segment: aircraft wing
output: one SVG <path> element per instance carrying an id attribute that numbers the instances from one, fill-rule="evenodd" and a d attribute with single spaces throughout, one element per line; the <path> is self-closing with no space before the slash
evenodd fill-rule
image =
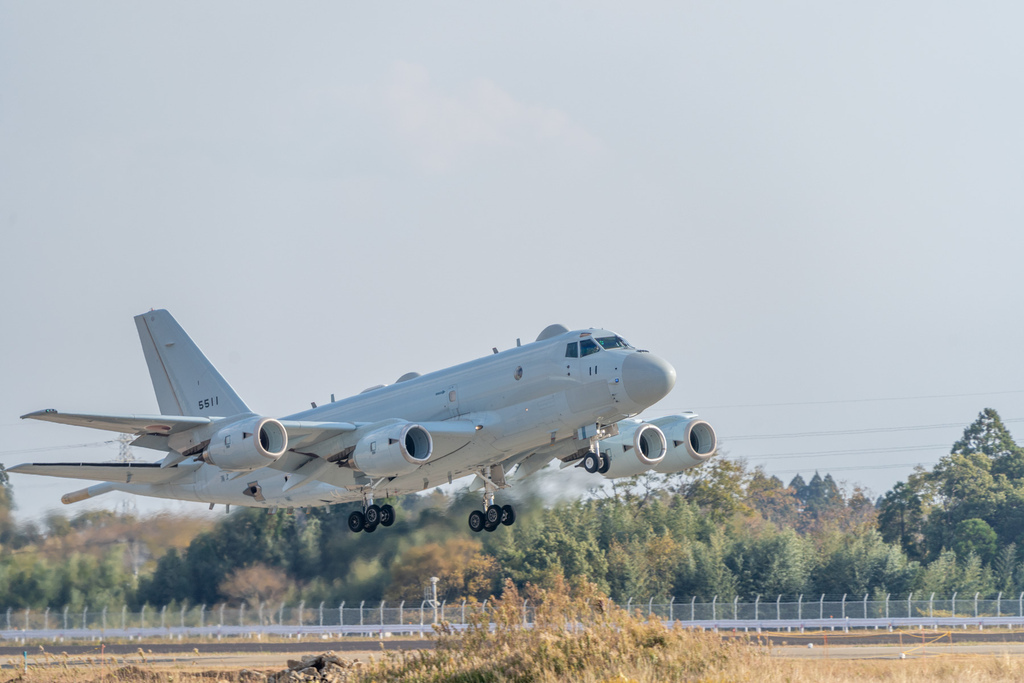
<path id="1" fill-rule="evenodd" d="M 54 409 L 46 409 L 22 415 L 20 419 L 30 419 L 123 433 L 132 433 L 140 435 L 148 434 L 165 436 L 214 422 L 217 418 L 190 416 L 152 415 L 112 415 L 61 413 Z"/>
<path id="2" fill-rule="evenodd" d="M 65 478 L 80 479 L 117 483 L 134 483 L 157 484 L 167 483 L 198 468 L 200 463 L 161 468 L 160 463 L 151 463 L 117 462 L 115 463 L 33 463 L 21 464 L 7 469 L 8 472 L 23 473 Z"/>

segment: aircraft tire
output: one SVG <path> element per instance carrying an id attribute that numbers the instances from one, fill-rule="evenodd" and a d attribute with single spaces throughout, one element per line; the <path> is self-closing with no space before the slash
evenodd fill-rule
<path id="1" fill-rule="evenodd" d="M 396 516 L 394 508 L 390 504 L 386 504 L 380 507 L 380 524 L 385 527 L 389 527 L 394 523 Z"/>
<path id="2" fill-rule="evenodd" d="M 507 504 L 502 506 L 502 510 L 501 523 L 507 526 L 510 526 L 514 524 L 516 519 L 516 515 L 514 507 Z"/>
<path id="3" fill-rule="evenodd" d="M 371 533 L 375 531 L 376 530 L 378 525 L 376 524 L 372 524 L 366 523 L 364 526 L 363 531 L 367 533 Z"/>
<path id="4" fill-rule="evenodd" d="M 499 525 L 500 527 L 500 520 L 498 523 L 493 525 L 489 524 L 485 524 L 484 530 L 488 532 L 492 532 L 496 530 Z"/>
<path id="5" fill-rule="evenodd" d="M 600 466 L 597 471 L 602 474 L 605 474 L 609 471 L 611 463 L 611 458 L 610 454 L 601 454 L 600 459 Z"/>
<path id="6" fill-rule="evenodd" d="M 375 527 L 381 522 L 381 508 L 376 505 L 370 505 L 365 509 L 364 514 L 366 522 L 366 525 L 371 525 Z"/>
<path id="7" fill-rule="evenodd" d="M 486 525 L 496 528 L 501 522 L 503 515 L 503 510 L 501 506 L 495 505 L 491 505 L 486 509 L 485 517 Z"/>
<path id="8" fill-rule="evenodd" d="M 363 530 L 365 523 L 365 519 L 362 513 L 358 511 L 354 511 L 349 515 L 348 522 L 349 529 L 354 532 L 359 532 Z"/>
<path id="9" fill-rule="evenodd" d="M 586 454 L 583 459 L 583 468 L 589 473 L 596 473 L 600 467 L 600 463 L 597 454 L 591 451 Z"/>
<path id="10" fill-rule="evenodd" d="M 478 510 L 473 510 L 469 516 L 469 523 L 470 529 L 474 532 L 478 532 L 482 531 L 486 523 L 484 514 Z"/>

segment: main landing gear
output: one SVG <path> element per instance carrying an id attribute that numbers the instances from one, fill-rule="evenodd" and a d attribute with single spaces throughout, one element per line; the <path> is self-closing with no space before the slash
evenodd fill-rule
<path id="1" fill-rule="evenodd" d="M 396 516 L 394 508 L 389 504 L 378 506 L 372 502 L 372 497 L 366 497 L 364 501 L 363 511 L 353 511 L 348 517 L 348 526 L 351 531 L 356 532 L 364 531 L 368 533 L 375 531 L 378 526 L 390 527 L 394 523 Z"/>
<path id="2" fill-rule="evenodd" d="M 588 451 L 584 456 L 582 460 L 582 467 L 589 473 L 599 473 L 604 474 L 608 472 L 611 462 L 611 456 L 606 453 L 601 453 L 593 451 Z"/>
<path id="3" fill-rule="evenodd" d="M 494 495 L 496 490 L 508 487 L 504 475 L 504 471 L 501 465 L 493 465 L 477 474 L 484 482 L 483 510 L 473 510 L 469 516 L 469 527 L 474 532 L 486 531 L 491 533 L 501 525 L 511 526 L 516 521 L 516 515 L 514 507 L 508 504 L 499 506 L 494 503 Z"/>

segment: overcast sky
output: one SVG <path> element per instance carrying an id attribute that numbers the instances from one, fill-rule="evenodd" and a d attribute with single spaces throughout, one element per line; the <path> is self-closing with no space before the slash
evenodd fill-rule
<path id="1" fill-rule="evenodd" d="M 23 453 L 30 449 L 104 441 L 109 433 L 17 420 L 32 409 L 146 414 L 158 410 L 131 316 L 151 308 L 169 308 L 254 410 L 282 415 L 416 371 L 427 372 L 533 339 L 547 324 L 608 327 L 675 364 L 680 381 L 652 415 L 696 409 L 717 427 L 727 457 L 744 457 L 785 479 L 819 469 L 882 494 L 917 463 L 934 464 L 983 407 L 997 408 L 1020 441 L 1024 432 L 1024 276 L 1024 47 L 1021 3 L 856 2 L 166 3 L 0 2 L 0 310 L 1 462 L 105 460 L 117 455 L 112 446 Z M 39 516 L 79 482 L 12 475 L 21 517 Z M 744 439 L 810 431 L 827 435 Z M 939 429 L 862 431 L 934 425 Z"/>

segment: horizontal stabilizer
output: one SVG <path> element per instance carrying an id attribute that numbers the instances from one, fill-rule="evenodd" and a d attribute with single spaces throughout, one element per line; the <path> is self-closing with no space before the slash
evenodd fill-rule
<path id="1" fill-rule="evenodd" d="M 170 482 L 198 468 L 201 463 L 161 468 L 160 463 L 118 463 L 34 463 L 22 464 L 6 469 L 9 472 L 119 483 L 161 484 Z"/>
<path id="2" fill-rule="evenodd" d="M 30 419 L 117 432 L 121 433 L 169 435 L 213 422 L 216 418 L 184 416 L 154 415 L 112 415 L 61 413 L 54 409 L 46 409 L 23 415 L 20 419 Z"/>

